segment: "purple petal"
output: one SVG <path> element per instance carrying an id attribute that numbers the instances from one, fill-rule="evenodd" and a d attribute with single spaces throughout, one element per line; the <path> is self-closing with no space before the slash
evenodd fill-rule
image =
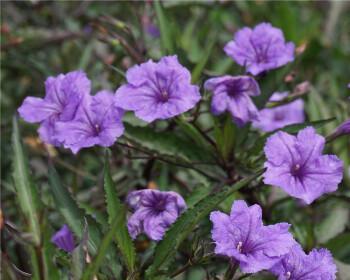
<path id="1" fill-rule="evenodd" d="M 277 264 L 270 269 L 273 274 L 279 277 L 278 280 L 301 280 L 305 279 L 310 280 L 336 280 L 336 267 L 329 251 L 325 249 L 313 249 L 307 256 L 304 252 L 301 247 L 297 244 L 291 249 L 289 253 L 282 258 Z"/>
<path id="2" fill-rule="evenodd" d="M 268 138 L 264 150 L 265 154 L 269 164 L 276 166 L 279 166 L 286 163 L 290 164 L 294 159 L 299 158 L 298 154 L 294 146 L 295 146 L 296 138 L 293 136 L 281 131 L 279 131 Z"/>
<path id="3" fill-rule="evenodd" d="M 308 127 L 298 132 L 296 144 L 296 148 L 298 151 L 301 156 L 302 154 L 302 162 L 305 164 L 309 163 L 308 162 L 313 160 L 321 155 L 324 148 L 325 142 L 325 138 L 320 135 L 318 135 L 313 127 Z"/>
<path id="4" fill-rule="evenodd" d="M 52 236 L 51 241 L 52 242 L 59 248 L 62 249 L 67 252 L 72 252 L 74 249 L 74 242 L 73 235 L 68 226 L 67 225 L 63 225 L 63 227 L 57 232 Z"/>
<path id="5" fill-rule="evenodd" d="M 212 234 L 212 238 L 215 242 L 215 253 L 219 255 L 224 255 L 232 257 L 237 248 L 231 245 L 236 243 L 236 239 L 234 235 L 230 234 L 231 222 L 230 217 L 224 213 L 217 211 L 215 211 L 210 214 L 210 219 L 213 224 L 213 228 L 211 234 Z"/>
<path id="6" fill-rule="evenodd" d="M 52 118 L 50 118 L 46 120 L 41 123 L 39 128 L 38 131 L 40 138 L 43 142 L 59 147 L 62 143 L 57 139 L 56 130 L 56 124 L 55 119 L 51 117 Z"/>
<path id="7" fill-rule="evenodd" d="M 253 121 L 253 126 L 262 130 L 262 131 L 269 132 L 292 124 L 301 123 L 305 121 L 304 108 L 304 104 L 303 100 L 299 99 L 288 104 L 280 106 L 274 108 L 270 108 L 264 109 L 259 112 L 259 120 L 254 122 Z M 270 101 L 277 101 L 281 100 L 287 96 L 286 92 L 282 93 L 275 93 L 271 96 Z"/>
<path id="8" fill-rule="evenodd" d="M 42 122 L 51 116 L 58 113 L 60 108 L 55 105 L 48 102 L 43 99 L 34 97 L 26 97 L 22 105 L 18 109 L 18 111 L 21 117 L 26 121 L 32 123 Z"/>

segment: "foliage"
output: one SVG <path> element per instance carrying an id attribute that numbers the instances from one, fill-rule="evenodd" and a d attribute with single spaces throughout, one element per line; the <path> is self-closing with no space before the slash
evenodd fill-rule
<path id="1" fill-rule="evenodd" d="M 276 188 L 265 186 L 260 177 L 264 161 L 263 146 L 270 133 L 261 133 L 248 125 L 242 128 L 235 125 L 228 116 L 214 117 L 210 112 L 210 94 L 204 91 L 203 84 L 209 77 L 226 74 L 241 75 L 243 70 L 224 54 L 223 48 L 237 29 L 266 21 L 282 29 L 287 40 L 295 42 L 299 54 L 294 62 L 257 78 L 263 94 L 253 100 L 259 108 L 278 106 L 267 101 L 274 91 L 295 91 L 298 84 L 307 80 L 310 84 L 310 91 L 300 96 L 305 100 L 306 123 L 286 127 L 282 129 L 293 134 L 308 125 L 314 126 L 321 135 L 329 136 L 340 123 L 349 117 L 349 88 L 350 34 L 349 2 L 340 2 L 198 1 L 130 2 L 106 3 L 95 1 L 47 2 L 43 1 L 3 2 L 1 22 L 1 172 L 1 213 L 2 255 L 1 266 L 4 280 L 32 275 L 33 279 L 163 279 L 215 279 L 226 272 L 228 260 L 214 256 L 208 214 L 216 208 L 228 213 L 234 199 L 241 198 L 252 204 L 257 203 L 262 206 L 264 223 L 290 222 L 294 236 L 304 248 L 325 247 L 332 252 L 339 270 L 339 279 L 346 280 L 350 270 L 350 168 L 350 137 L 343 136 L 327 144 L 327 153 L 335 154 L 343 160 L 345 168 L 344 178 L 337 191 L 323 197 L 306 207 Z M 147 126 L 131 113 L 124 115 L 125 133 L 108 151 L 100 147 L 84 149 L 75 156 L 67 150 L 46 145 L 39 140 L 35 125 L 25 123 L 15 117 L 16 111 L 26 96 L 33 95 L 40 97 L 44 95 L 44 81 L 49 76 L 82 68 L 93 81 L 94 92 L 103 89 L 114 90 L 124 82 L 127 69 L 150 58 L 157 60 L 164 54 L 178 54 L 180 62 L 192 72 L 192 82 L 200 86 L 202 101 L 195 109 L 173 119 L 155 122 Z M 170 228 L 161 242 L 157 244 L 142 236 L 133 241 L 129 236 L 126 224 L 129 213 L 124 203 L 126 196 L 130 191 L 145 188 L 176 191 L 185 198 L 188 208 Z M 68 224 L 75 236 L 77 247 L 71 255 L 57 249 L 50 241 L 50 236 L 63 224 Z M 148 30 L 150 23 L 159 28 L 160 36 L 153 36 Z M 253 279 L 267 279 L 263 273 Z"/>

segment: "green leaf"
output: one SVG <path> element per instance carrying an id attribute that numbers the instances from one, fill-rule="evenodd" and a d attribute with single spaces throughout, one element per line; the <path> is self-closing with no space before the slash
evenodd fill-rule
<path id="1" fill-rule="evenodd" d="M 19 131 L 18 124 L 16 117 L 14 117 L 13 120 L 12 147 L 13 145 L 13 178 L 17 196 L 19 200 L 19 206 L 24 214 L 27 222 L 28 222 L 32 238 L 35 245 L 39 245 L 41 241 L 40 226 L 39 222 L 38 211 L 40 207 L 40 203 L 37 190 L 32 181 L 32 177 L 30 174 L 28 160 L 22 146 L 21 139 Z"/>
<path id="2" fill-rule="evenodd" d="M 118 229 L 121 225 L 122 220 L 125 215 L 125 211 L 121 211 L 123 212 L 119 212 L 117 216 L 115 216 L 113 221 L 112 222 L 110 229 L 103 239 L 99 247 L 99 249 L 96 256 L 91 263 L 87 268 L 84 273 L 82 279 L 84 280 L 93 279 L 95 275 L 96 275 L 106 256 L 109 248 L 112 242 L 114 237 L 117 233 Z"/>
<path id="3" fill-rule="evenodd" d="M 107 209 L 109 217 L 109 222 L 112 226 L 112 221 L 118 221 L 117 227 L 115 231 L 115 236 L 117 244 L 126 263 L 128 268 L 129 272 L 133 272 L 135 268 L 135 264 L 136 256 L 135 249 L 131 238 L 128 232 L 127 226 L 126 215 L 126 209 L 119 199 L 117 195 L 115 187 L 110 173 L 110 169 L 108 159 L 108 153 L 106 152 L 105 160 L 104 175 L 104 185 L 106 196 L 107 205 Z"/>
<path id="4" fill-rule="evenodd" d="M 324 243 L 336 236 L 344 231 L 349 221 L 349 217 L 350 211 L 347 203 L 343 203 L 338 201 L 331 201 L 330 205 L 323 205 L 327 208 L 319 208 L 318 212 L 324 213 L 324 217 L 320 219 L 315 227 L 315 235 L 319 243 Z"/>
<path id="5" fill-rule="evenodd" d="M 108 221 L 110 225 L 122 206 L 117 194 L 114 183 L 111 176 L 110 171 L 109 164 L 108 160 L 109 160 L 108 152 L 107 150 L 105 155 L 104 174 L 104 185 L 106 200 L 107 205 Z"/>
<path id="6" fill-rule="evenodd" d="M 203 153 L 203 150 L 197 146 L 193 145 L 193 142 L 181 137 L 173 132 L 155 132 L 152 128 L 148 127 L 136 127 L 129 124 L 125 124 L 125 135 L 131 139 L 134 142 L 148 150 L 152 151 L 156 154 L 166 156 L 170 156 L 176 159 L 180 159 L 187 162 L 191 161 L 208 161 L 212 158 L 206 153 Z"/>
<path id="7" fill-rule="evenodd" d="M 208 37 L 206 45 L 207 47 L 204 52 L 203 56 L 201 56 L 201 58 L 198 64 L 197 64 L 192 72 L 192 83 L 197 83 L 202 73 L 202 72 L 208 61 L 213 48 L 216 43 L 216 34 L 210 33 L 208 36 Z"/>
<path id="8" fill-rule="evenodd" d="M 334 238 L 330 239 L 326 244 L 322 245 L 327 248 L 331 251 L 333 256 L 339 260 L 345 263 L 350 264 L 350 232 L 346 232 L 348 233 L 343 233 Z"/>
<path id="9" fill-rule="evenodd" d="M 76 247 L 72 253 L 71 268 L 72 279 L 77 280 L 81 279 L 81 277 L 82 277 L 85 265 L 85 257 L 84 250 L 82 244 L 81 244 Z"/>
<path id="10" fill-rule="evenodd" d="M 72 278 L 75 280 L 80 280 L 83 274 L 86 265 L 85 258 L 86 252 L 85 252 L 87 244 L 88 238 L 87 223 L 85 223 L 84 229 L 82 235 L 83 236 L 82 240 L 79 245 L 75 248 L 72 254 L 71 267 Z"/>
<path id="11" fill-rule="evenodd" d="M 213 146 L 209 145 L 208 140 L 206 140 L 202 134 L 196 129 L 196 127 L 182 118 L 180 117 L 176 119 L 176 122 L 180 129 L 182 131 L 190 138 L 194 141 L 195 141 L 198 146 L 204 148 L 210 152 L 210 153 L 214 153 L 215 151 L 213 148 Z"/>
<path id="12" fill-rule="evenodd" d="M 147 279 L 153 279 L 174 256 L 181 242 L 192 232 L 196 225 L 212 211 L 223 201 L 232 194 L 248 184 L 262 174 L 262 171 L 258 171 L 257 174 L 253 175 L 238 182 L 232 186 L 226 186 L 221 191 L 214 194 L 212 193 L 208 195 L 192 207 L 182 214 L 166 233 L 163 239 L 158 244 L 155 250 L 155 254 L 153 262 L 146 272 Z"/>
<path id="13" fill-rule="evenodd" d="M 296 133 L 300 130 L 308 126 L 312 126 L 315 128 L 320 128 L 333 121 L 337 119 L 335 118 L 327 118 L 329 119 L 325 119 L 316 121 L 306 122 L 300 124 L 296 124 L 288 125 L 281 130 L 289 133 Z"/>
<path id="14" fill-rule="evenodd" d="M 49 184 L 55 204 L 58 210 L 65 219 L 67 223 L 76 236 L 82 239 L 83 225 L 84 217 L 86 216 L 83 210 L 77 206 L 77 204 L 71 196 L 67 188 L 63 187 L 61 183 L 60 179 L 56 171 L 51 164 L 49 167 Z M 96 223 L 92 218 L 86 217 L 88 222 L 89 242 L 88 241 L 89 248 L 92 254 L 95 254 L 97 251 L 98 245 L 101 239 L 101 235 L 99 231 Z"/>
<path id="15" fill-rule="evenodd" d="M 233 122 L 231 117 L 227 116 L 226 117 L 225 122 L 222 128 L 216 125 L 215 128 L 214 132 L 217 144 L 217 146 L 221 154 L 224 159 L 229 159 L 230 155 L 232 155 L 235 144 L 235 138 L 236 130 L 237 132 L 236 126 Z"/>
<path id="16" fill-rule="evenodd" d="M 52 229 L 47 218 L 43 218 L 41 230 L 42 234 L 42 243 L 40 247 L 41 251 L 39 257 L 38 255 L 39 262 L 38 262 L 41 267 L 43 271 L 45 276 L 44 279 L 57 280 L 61 280 L 58 267 L 55 264 L 53 260 L 54 252 L 55 254 L 56 249 L 52 242 L 51 241 L 52 233 Z M 39 252 L 38 249 L 37 252 Z"/>
<path id="17" fill-rule="evenodd" d="M 195 187 L 193 191 L 190 195 L 190 196 L 185 199 L 187 207 L 190 208 L 209 194 L 210 194 L 211 190 L 207 185 L 202 184 L 195 186 Z"/>
<path id="18" fill-rule="evenodd" d="M 160 29 L 160 33 L 162 49 L 163 49 L 163 54 L 172 54 L 174 53 L 174 49 L 170 27 L 170 25 L 165 14 L 162 6 L 159 0 L 155 0 L 157 1 L 154 1 L 154 5 L 158 22 Z"/>

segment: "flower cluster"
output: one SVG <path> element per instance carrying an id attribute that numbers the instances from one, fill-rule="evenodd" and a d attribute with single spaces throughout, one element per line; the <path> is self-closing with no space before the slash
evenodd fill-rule
<path id="1" fill-rule="evenodd" d="M 28 122 L 40 124 L 39 131 L 40 138 L 46 143 L 67 148 L 76 154 L 80 149 L 97 145 L 107 147 L 111 146 L 125 132 L 122 120 L 124 111 L 133 111 L 136 117 L 148 123 L 172 118 L 193 109 L 201 99 L 199 86 L 191 84 L 191 73 L 179 63 L 177 55 L 162 57 L 159 62 L 149 61 L 130 68 L 126 74 L 126 83 L 122 85 L 114 92 L 103 90 L 91 96 L 91 83 L 84 72 L 76 71 L 47 78 L 45 85 L 46 93 L 44 98 L 27 97 L 18 111 L 22 118 Z M 314 279 L 331 280 L 335 279 L 336 269 L 330 253 L 326 249 L 312 250 L 307 256 L 289 231 L 290 225 L 286 223 L 279 223 L 272 225 L 264 225 L 262 219 L 262 211 L 259 205 L 248 206 L 243 200 L 237 200 L 232 206 L 230 215 L 217 211 L 211 212 L 210 219 L 213 224 L 212 238 L 215 242 L 215 253 L 227 257 L 239 266 L 244 273 L 254 273 L 264 270 L 269 270 L 281 280 L 294 279 L 305 280 Z M 279 130 L 268 138 L 264 148 L 266 159 L 265 164 L 264 183 L 281 188 L 291 196 L 300 199 L 309 204 L 322 195 L 336 190 L 342 179 L 343 173 L 343 162 L 334 155 L 323 154 L 326 139 L 317 133 L 313 127 L 305 127 L 295 136 Z M 225 75 L 208 79 L 204 84 L 204 89 L 212 93 L 211 104 L 211 112 L 215 115 L 229 113 L 233 120 L 240 128 L 251 121 L 254 127 L 266 132 L 271 132 L 291 124 L 305 122 L 304 104 L 301 99 L 277 107 L 258 110 L 252 98 L 260 95 L 261 91 L 257 80 L 247 74 L 238 76 Z M 238 31 L 223 50 L 240 65 L 246 67 L 246 72 L 254 76 L 282 66 L 294 60 L 294 44 L 285 42 L 283 32 L 267 23 L 261 23 L 253 29 L 247 27 Z M 128 219 L 127 225 L 130 236 L 135 240 L 142 232 L 152 240 L 157 241 L 161 240 L 168 229 L 186 209 L 186 203 L 180 195 L 174 192 L 148 189 L 130 192 L 126 201 L 132 213 Z M 68 252 L 74 251 L 74 238 L 68 227 L 64 225 L 52 238 L 52 242 L 58 247 Z M 336 129 L 334 137 L 349 133 L 349 119 Z M 270 102 L 282 101 L 289 94 L 276 92 L 270 98 Z"/>
<path id="2" fill-rule="evenodd" d="M 90 147 L 95 145 L 108 146 L 112 145 L 117 137 L 121 136 L 124 129 L 121 120 L 124 111 L 115 106 L 114 97 L 113 93 L 106 91 L 102 91 L 93 96 L 90 95 L 91 87 L 91 83 L 84 72 L 80 71 L 75 71 L 64 75 L 62 74 L 56 77 L 49 77 L 45 82 L 46 94 L 44 99 L 33 97 L 27 97 L 20 108 L 18 109 L 19 113 L 24 120 L 34 123 L 40 123 L 39 134 L 42 140 L 47 143 L 57 146 L 62 145 L 76 153 L 83 147 Z"/>
<path id="3" fill-rule="evenodd" d="M 76 153 L 82 148 L 97 145 L 108 147 L 112 145 L 119 136 L 123 135 L 124 128 L 122 123 L 123 109 L 134 111 L 136 116 L 142 120 L 149 122 L 159 119 L 167 119 L 178 115 L 192 109 L 201 98 L 198 86 L 192 85 L 190 72 L 179 63 L 176 56 L 166 56 L 156 63 L 151 60 L 145 63 L 130 68 L 126 75 L 128 83 L 120 87 L 115 94 L 105 90 L 98 92 L 95 96 L 90 96 L 91 84 L 83 71 L 76 71 L 54 77 L 49 77 L 46 82 L 46 94 L 44 99 L 33 97 L 27 97 L 18 111 L 23 119 L 32 123 L 40 123 L 39 134 L 43 142 L 58 146 L 62 145 Z"/>
<path id="4" fill-rule="evenodd" d="M 288 252 L 295 242 L 292 236 L 288 231 L 290 225 L 286 223 L 281 223 L 269 226 L 264 226 L 262 222 L 262 215 L 260 206 L 256 205 L 250 207 L 243 201 L 239 201 L 234 202 L 229 216 L 221 212 L 217 211 L 211 213 L 210 218 L 213 224 L 212 237 L 216 244 L 215 253 L 221 255 L 225 255 L 238 261 L 243 272 L 248 273 L 254 273 L 264 269 L 268 269 L 274 265 L 280 258 Z"/>
<path id="5" fill-rule="evenodd" d="M 238 262 L 243 273 L 254 273 L 264 270 L 270 270 L 273 274 L 277 275 L 279 280 L 308 280 L 314 279 L 335 280 L 336 268 L 329 251 L 325 249 L 313 250 L 307 256 L 288 231 L 290 225 L 286 223 L 279 223 L 274 225 L 264 226 L 262 222 L 262 217 L 260 205 L 255 205 L 248 207 L 244 201 L 239 200 L 234 202 L 230 215 L 217 211 L 211 213 L 210 218 L 213 224 L 212 237 L 215 242 L 215 253 L 230 258 L 232 262 Z"/>

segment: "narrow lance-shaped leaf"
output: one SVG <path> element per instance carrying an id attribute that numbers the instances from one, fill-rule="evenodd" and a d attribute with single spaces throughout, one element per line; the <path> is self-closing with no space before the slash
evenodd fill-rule
<path id="1" fill-rule="evenodd" d="M 163 8 L 159 0 L 155 0 L 157 1 L 154 1 L 154 5 L 158 22 L 160 29 L 161 42 L 164 54 L 173 54 L 174 50 L 172 38 L 169 22 L 168 23 L 164 13 Z"/>
<path id="2" fill-rule="evenodd" d="M 83 227 L 83 223 L 85 214 L 83 210 L 79 208 L 74 200 L 71 196 L 67 188 L 63 187 L 61 183 L 60 179 L 56 171 L 51 164 L 49 167 L 49 181 L 50 189 L 52 193 L 54 200 L 56 206 L 58 210 L 65 219 L 67 223 L 78 238 L 82 238 Z M 94 254 L 97 251 L 98 245 L 101 239 L 101 235 L 98 229 L 98 227 L 93 219 L 88 219 L 88 223 L 89 241 L 88 243 L 90 251 Z"/>
<path id="3" fill-rule="evenodd" d="M 173 257 L 182 241 L 192 232 L 196 225 L 230 195 L 248 184 L 262 174 L 263 171 L 258 171 L 256 174 L 249 177 L 238 182 L 232 186 L 227 186 L 217 193 L 208 195 L 197 203 L 194 207 L 189 209 L 181 215 L 178 219 L 170 228 L 166 233 L 164 237 L 158 244 L 155 250 L 155 254 L 153 262 L 146 272 L 147 279 L 155 279 L 154 277 L 159 274 L 159 272 L 171 259 Z"/>
<path id="4" fill-rule="evenodd" d="M 135 266 L 135 260 L 136 256 L 134 246 L 126 225 L 126 209 L 119 199 L 110 173 L 110 169 L 108 161 L 108 154 L 107 152 L 105 157 L 104 180 L 104 186 L 106 194 L 107 208 L 108 213 L 109 217 L 109 223 L 112 224 L 112 222 L 116 217 L 118 222 L 118 226 L 115 232 L 115 236 L 117 244 L 122 254 L 127 265 L 129 271 L 132 272 Z"/>
<path id="5" fill-rule="evenodd" d="M 30 230 L 34 244 L 39 245 L 41 241 L 39 218 L 38 217 L 38 210 L 40 206 L 38 197 L 38 193 L 31 179 L 30 172 L 29 174 L 28 160 L 24 152 L 20 137 L 17 119 L 14 116 L 13 121 L 13 131 L 12 135 L 13 155 L 13 176 L 15 185 L 16 193 L 18 197 L 19 201 L 19 206 L 24 214 L 27 222 L 28 222 Z"/>
<path id="6" fill-rule="evenodd" d="M 87 222 L 85 221 L 84 229 L 82 235 L 83 236 L 81 241 L 77 247 L 74 250 L 72 254 L 71 267 L 71 272 L 73 280 L 80 280 L 83 274 L 86 264 L 85 260 L 86 258 L 86 250 L 88 239 Z"/>
<path id="7" fill-rule="evenodd" d="M 106 256 L 108 250 L 113 240 L 113 238 L 117 233 L 118 229 L 120 226 L 123 219 L 123 216 L 125 216 L 125 211 L 124 211 L 115 216 L 113 221 L 112 222 L 110 229 L 103 239 L 100 245 L 96 256 L 91 263 L 87 268 L 84 273 L 82 279 L 84 280 L 93 279 L 102 264 L 102 263 Z"/>
<path id="8" fill-rule="evenodd" d="M 213 48 L 216 42 L 217 38 L 216 34 L 213 33 L 213 32 L 208 35 L 206 46 L 207 44 L 207 48 L 206 48 L 202 57 L 200 60 L 201 61 L 197 64 L 192 72 L 192 81 L 193 83 L 197 83 L 200 77 L 202 72 L 208 61 Z"/>

